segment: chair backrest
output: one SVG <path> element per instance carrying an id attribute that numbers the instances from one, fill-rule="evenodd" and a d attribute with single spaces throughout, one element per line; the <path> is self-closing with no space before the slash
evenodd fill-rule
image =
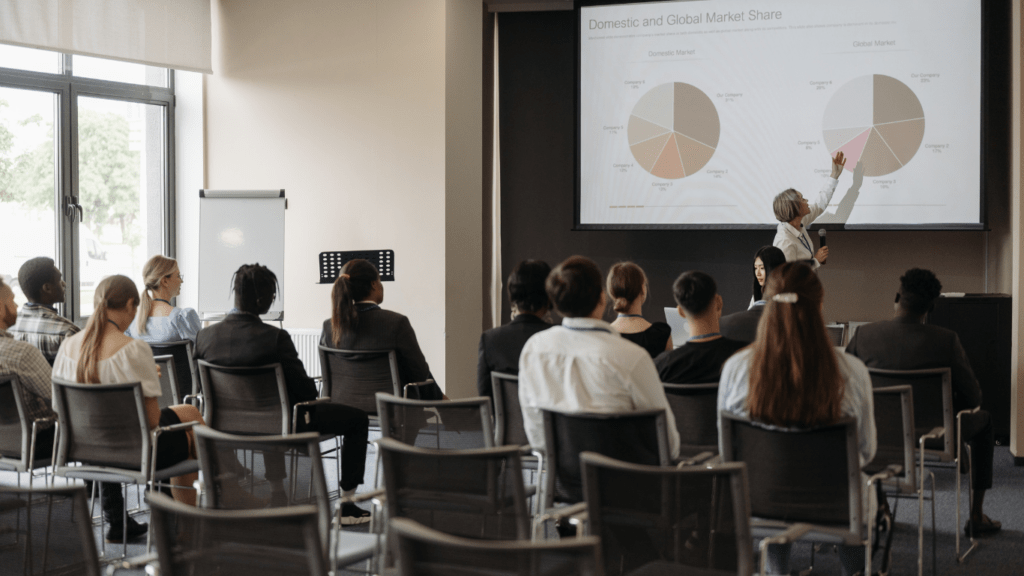
<path id="1" fill-rule="evenodd" d="M 247 576 L 323 576 L 327 574 L 322 547 L 318 533 L 318 513 L 314 506 L 302 506 L 265 510 L 209 510 L 181 504 L 160 493 L 151 493 L 148 497 L 151 513 L 151 529 L 162 576 L 191 576 L 197 574 L 243 574 Z"/>
<path id="2" fill-rule="evenodd" d="M 587 537 L 558 541 L 528 542 L 489 542 L 456 537 L 426 527 L 410 519 L 396 518 L 390 521 L 389 534 L 397 552 L 398 572 L 402 576 L 448 576 L 455 574 L 463 576 L 602 576 L 598 538 Z"/>
<path id="3" fill-rule="evenodd" d="M 100 576 L 100 571 L 91 518 L 86 505 L 86 490 L 81 486 L 27 489 L 0 486 L 0 565 L 0 573 L 29 576 L 58 574 Z"/>
<path id="4" fill-rule="evenodd" d="M 687 573 L 684 567 L 695 568 L 696 573 L 734 574 L 747 576 L 753 572 L 749 497 L 745 464 L 735 463 L 679 468 L 631 464 L 585 451 L 581 456 L 589 530 L 589 534 L 600 537 L 605 573 L 609 575 L 629 573 L 651 563 L 675 565 L 679 573 Z M 667 568 L 659 573 L 671 573 Z"/>
<path id="5" fill-rule="evenodd" d="M 436 449 L 460 449 L 489 448 L 494 446 L 490 412 L 490 399 L 481 397 L 444 401 L 425 401 L 401 398 L 388 393 L 378 392 L 376 396 L 377 412 L 380 418 L 382 436 L 418 447 Z"/>
<path id="6" fill-rule="evenodd" d="M 915 437 L 913 411 L 913 392 L 909 385 L 873 389 L 873 403 L 877 443 L 876 454 L 869 467 L 872 471 L 881 470 L 890 465 L 900 465 L 903 471 L 895 476 L 901 492 L 914 492 L 918 489 L 914 456 Z"/>
<path id="7" fill-rule="evenodd" d="M 358 408 L 372 415 L 376 415 L 377 406 L 375 396 L 376 392 L 385 392 L 401 398 L 403 384 L 400 380 L 398 369 L 396 352 L 392 350 L 354 350 L 334 349 L 321 345 L 319 347 L 324 390 L 323 396 L 330 397 L 332 402 L 339 403 Z"/>
<path id="8" fill-rule="evenodd" d="M 579 454 L 584 451 L 590 451 L 631 463 L 661 466 L 670 464 L 665 414 L 664 410 L 655 409 L 623 413 L 586 413 L 568 414 L 542 409 L 546 450 L 544 462 L 546 470 L 542 485 L 542 504 L 546 509 L 556 501 L 572 503 L 583 501 L 582 472 L 580 466 Z"/>
<path id="9" fill-rule="evenodd" d="M 256 509 L 268 506 L 275 508 L 299 505 L 314 505 L 318 513 L 318 531 L 324 552 L 329 548 L 330 506 L 319 446 L 319 434 L 312 432 L 280 436 L 242 436 L 223 433 L 204 426 L 196 426 L 194 430 L 197 453 L 205 484 L 205 508 L 232 510 Z M 237 461 L 240 454 L 254 465 L 251 478 L 247 480 L 240 475 L 246 469 Z M 264 478 L 270 482 L 255 483 L 254 477 Z"/>
<path id="10" fill-rule="evenodd" d="M 466 450 L 431 450 L 414 447 L 385 437 L 377 442 L 383 467 L 388 518 L 410 518 L 445 533 L 470 538 L 494 540 L 529 538 L 529 522 L 519 447 L 506 447 Z"/>
<path id="11" fill-rule="evenodd" d="M 677 384 L 663 383 L 667 400 L 672 411 L 680 437 L 680 456 L 691 456 L 707 451 L 718 454 L 718 410 L 717 405 L 718 383 L 702 384 Z"/>
<path id="12" fill-rule="evenodd" d="M 752 516 L 785 521 L 849 527 L 850 531 L 860 534 L 864 524 L 862 520 L 859 458 L 855 417 L 841 418 L 836 424 L 808 429 L 784 429 L 766 426 L 723 411 L 720 415 L 722 431 L 723 462 L 745 462 L 748 471 Z"/>
<path id="13" fill-rule="evenodd" d="M 291 410 L 283 371 L 279 363 L 253 367 L 226 367 L 199 360 L 198 364 L 204 397 L 204 418 L 206 425 L 218 431 L 248 435 L 284 435 L 291 432 Z"/>
<path id="14" fill-rule="evenodd" d="M 18 377 L 14 374 L 0 374 L 0 464 L 7 464 L 20 471 L 25 471 L 31 457 L 29 453 L 30 432 L 22 389 Z"/>
<path id="15" fill-rule="evenodd" d="M 158 404 L 162 408 L 180 404 L 183 396 L 179 395 L 179 388 L 174 356 L 168 354 L 153 357 L 160 370 L 160 385 L 162 394 L 158 400 Z"/>
<path id="16" fill-rule="evenodd" d="M 53 404 L 59 423 L 59 441 L 55 465 L 59 473 L 70 462 L 80 462 L 98 467 L 138 470 L 143 475 L 149 474 L 150 438 L 140 383 L 114 384 L 78 384 L 54 377 L 52 381 L 53 389 Z"/>
<path id="17" fill-rule="evenodd" d="M 944 461 L 952 461 L 954 457 L 955 434 L 952 392 L 951 370 L 949 367 L 917 370 L 888 370 L 869 368 L 873 388 L 907 385 L 911 386 L 913 393 L 913 411 L 915 430 L 915 444 L 917 439 L 938 427 L 944 428 L 945 433 L 942 439 L 931 441 L 926 445 L 926 452 Z"/>
<path id="18" fill-rule="evenodd" d="M 827 324 L 826 327 L 827 334 L 829 335 L 832 345 L 835 346 L 840 347 L 845 345 L 845 336 L 846 328 L 845 324 L 840 324 Z"/>
<path id="19" fill-rule="evenodd" d="M 182 340 L 149 344 L 155 356 L 162 355 L 170 355 L 174 357 L 175 372 L 177 379 L 177 396 L 179 400 L 190 394 L 196 394 L 200 393 L 199 380 L 194 355 L 194 346 L 192 340 Z"/>
<path id="20" fill-rule="evenodd" d="M 499 372 L 491 372 L 495 419 L 495 445 L 512 445 L 521 446 L 530 445 L 526 434 L 519 397 L 519 391 L 518 376 Z"/>

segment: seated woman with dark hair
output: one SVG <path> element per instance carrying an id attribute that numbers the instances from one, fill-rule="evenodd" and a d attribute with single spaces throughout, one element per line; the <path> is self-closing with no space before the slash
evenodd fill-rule
<path id="1" fill-rule="evenodd" d="M 768 277 L 773 270 L 786 262 L 786 256 L 780 249 L 774 246 L 763 246 L 756 252 L 753 264 L 753 273 L 752 296 L 748 309 L 765 304 L 763 295 L 764 287 Z"/>
<path id="2" fill-rule="evenodd" d="M 157 367 L 150 347 L 144 342 L 127 337 L 124 332 L 135 318 L 140 296 L 132 280 L 122 275 L 106 277 L 97 287 L 94 298 L 94 311 L 84 330 L 67 339 L 62 343 L 55 359 L 52 376 L 77 383 L 106 384 L 141 382 L 147 421 L 149 429 L 192 421 L 203 424 L 203 419 L 196 407 L 189 405 L 178 405 L 160 409 L 157 398 L 162 395 Z M 161 469 L 196 457 L 193 433 L 189 430 L 167 433 L 160 437 L 156 459 L 156 468 Z M 116 502 L 120 499 L 109 491 L 120 491 L 120 485 L 104 483 L 104 512 L 111 526 L 107 536 L 108 541 L 120 541 L 123 525 L 122 515 L 112 513 L 106 501 Z M 198 477 L 196 473 L 172 478 L 172 485 L 186 488 L 172 488 L 174 499 L 195 506 L 195 492 L 189 489 Z M 144 532 L 129 518 L 128 537 Z"/>
<path id="3" fill-rule="evenodd" d="M 618 316 L 611 324 L 624 338 L 644 348 L 653 358 L 666 351 L 672 349 L 671 329 L 666 322 L 649 322 L 642 317 L 641 310 L 648 296 L 649 286 L 645 273 L 639 266 L 631 262 L 620 262 L 612 266 L 607 277 L 607 292 L 613 300 L 613 307 Z"/>
<path id="4" fill-rule="evenodd" d="M 824 288 L 810 265 L 800 262 L 789 262 L 776 269 L 766 282 L 765 295 L 768 302 L 753 345 L 737 352 L 723 366 L 718 399 L 718 409 L 749 418 L 754 421 L 785 428 L 808 428 L 832 424 L 844 416 L 856 416 L 860 463 L 862 467 L 873 459 L 876 449 L 876 436 L 870 376 L 863 362 L 851 355 L 835 351 L 827 335 L 822 314 Z M 840 558 L 844 576 L 864 571 L 864 552 L 862 547 L 840 546 Z M 789 574 L 789 545 L 768 545 L 768 569 L 773 574 Z M 874 494 L 868 493 L 866 480 L 862 485 L 864 518 L 873 519 Z"/>
<path id="5" fill-rule="evenodd" d="M 317 392 L 312 379 L 307 375 L 288 331 L 263 323 L 260 316 L 269 310 L 277 295 L 277 276 L 265 266 L 254 264 L 240 266 L 233 279 L 235 310 L 222 321 L 201 330 L 197 335 L 196 357 L 216 365 L 232 367 L 257 366 L 279 363 L 284 373 L 290 406 L 316 399 Z M 341 487 L 342 496 L 352 496 L 363 481 L 368 431 L 368 417 L 363 410 L 335 403 L 319 403 L 311 406 L 306 418 L 299 417 L 297 432 L 313 431 L 343 436 Z M 370 522 L 370 513 L 351 503 L 343 503 L 342 508 L 342 523 L 348 525 Z M 273 484 L 284 479 L 283 461 L 277 462 L 271 460 L 266 463 L 266 478 Z"/>
<path id="6" fill-rule="evenodd" d="M 527 340 L 535 334 L 553 326 L 544 319 L 551 307 L 545 288 L 545 281 L 551 269 L 547 263 L 539 260 L 524 260 L 515 267 L 507 279 L 507 293 L 511 308 L 512 320 L 508 324 L 485 331 L 481 335 L 478 353 L 478 377 L 477 386 L 480 396 L 493 396 L 491 373 L 498 372 L 516 375 L 518 371 L 520 353 Z"/>
<path id="7" fill-rule="evenodd" d="M 384 298 L 384 288 L 376 268 L 368 260 L 356 259 L 345 263 L 340 270 L 332 290 L 332 316 L 324 321 L 321 339 L 321 344 L 332 348 L 350 350 L 395 350 L 400 378 L 402 385 L 433 380 L 429 367 L 420 348 L 414 331 L 408 318 L 402 314 L 380 308 Z M 440 399 L 444 396 L 435 384 L 426 394 L 431 399 Z"/>

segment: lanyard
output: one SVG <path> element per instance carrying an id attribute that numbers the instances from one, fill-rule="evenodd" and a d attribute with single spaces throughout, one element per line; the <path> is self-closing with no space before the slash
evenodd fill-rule
<path id="1" fill-rule="evenodd" d="M 172 304 L 167 300 L 158 298 L 154 298 L 153 301 L 163 302 L 169 305 Z"/>
<path id="2" fill-rule="evenodd" d="M 814 253 L 813 249 L 809 246 L 805 236 L 802 229 L 799 238 L 801 243 L 808 251 L 813 257 Z"/>
<path id="3" fill-rule="evenodd" d="M 721 332 L 716 332 L 700 335 L 694 336 L 688 339 L 687 342 L 698 340 L 700 340 L 713 337 L 717 337 L 721 336 Z"/>
<path id="4" fill-rule="evenodd" d="M 612 332 L 604 328 L 596 327 L 577 327 L 563 326 L 564 328 L 576 331 L 592 331 L 605 332 L 610 334 Z"/>
<path id="5" fill-rule="evenodd" d="M 617 318 L 638 318 L 643 317 L 639 314 L 618 314 Z"/>
<path id="6" fill-rule="evenodd" d="M 380 306 L 376 304 L 373 304 L 368 306 L 362 307 L 357 307 L 357 311 L 359 312 L 363 312 L 373 310 L 380 309 Z"/>

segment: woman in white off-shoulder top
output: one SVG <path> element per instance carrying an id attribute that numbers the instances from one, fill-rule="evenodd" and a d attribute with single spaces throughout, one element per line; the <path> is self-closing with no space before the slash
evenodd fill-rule
<path id="1" fill-rule="evenodd" d="M 101 281 L 96 290 L 94 300 L 95 310 L 84 330 L 64 341 L 56 356 L 52 373 L 54 377 L 80 383 L 109 384 L 141 382 L 147 421 L 150 429 L 191 421 L 203 424 L 203 420 L 198 410 L 192 405 L 180 405 L 159 409 L 157 398 L 162 395 L 158 370 L 148 343 L 127 337 L 124 333 L 135 317 L 139 301 L 139 294 L 133 282 L 125 276 L 115 275 Z M 159 437 L 156 468 L 165 468 L 187 459 L 196 459 L 194 440 L 191 430 L 166 433 Z M 192 490 L 172 488 L 174 499 L 195 505 L 195 494 Z M 197 473 L 172 478 L 172 485 L 191 487 L 197 478 Z"/>
<path id="2" fill-rule="evenodd" d="M 170 300 L 179 294 L 183 279 L 176 261 L 161 255 L 155 255 L 147 262 L 143 270 L 143 279 L 145 284 L 136 320 L 130 324 L 127 335 L 151 343 L 191 340 L 195 343 L 196 335 L 201 327 L 201 322 L 195 310 L 191 308 L 178 308 L 171 305 Z"/>

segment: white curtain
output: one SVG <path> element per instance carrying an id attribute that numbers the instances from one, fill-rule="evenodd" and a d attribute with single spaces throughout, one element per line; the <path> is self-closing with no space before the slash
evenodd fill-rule
<path id="1" fill-rule="evenodd" d="M 189 71 L 211 73 L 211 0 L 1 0 L 0 5 L 0 43 L 118 60 Z"/>
<path id="2" fill-rule="evenodd" d="M 492 326 L 496 327 L 501 325 L 502 294 L 501 229 L 500 159 L 499 104 L 499 72 L 498 35 L 498 14 L 494 13 L 493 106 L 492 180 L 491 217 L 491 306 Z"/>

